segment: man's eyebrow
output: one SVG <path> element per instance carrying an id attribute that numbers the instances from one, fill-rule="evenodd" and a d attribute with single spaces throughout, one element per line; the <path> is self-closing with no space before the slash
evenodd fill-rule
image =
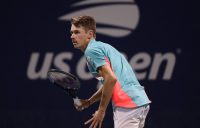
<path id="1" fill-rule="evenodd" d="M 70 30 L 70 33 L 72 33 L 76 31 L 77 30 Z"/>
<path id="2" fill-rule="evenodd" d="M 76 32 L 81 32 L 78 30 L 70 30 L 71 33 Z"/>

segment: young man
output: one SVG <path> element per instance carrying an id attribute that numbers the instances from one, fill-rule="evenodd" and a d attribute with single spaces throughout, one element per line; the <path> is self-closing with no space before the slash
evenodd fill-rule
<path id="1" fill-rule="evenodd" d="M 110 101 L 112 101 L 113 109 L 114 120 L 114 124 L 115 128 L 143 128 L 144 126 L 145 119 L 149 110 L 149 105 L 151 101 L 148 98 L 143 88 L 138 81 L 131 67 L 123 55 L 118 51 L 110 45 L 99 41 L 95 41 L 96 35 L 96 22 L 92 17 L 88 16 L 78 16 L 80 17 L 75 17 L 71 19 L 71 37 L 74 48 L 79 49 L 85 54 L 89 70 L 98 80 L 102 81 L 102 85 L 89 99 L 85 100 L 81 100 L 82 106 L 75 106 L 78 111 L 80 111 L 87 108 L 95 102 L 101 100 L 97 111 L 94 113 L 92 118 L 88 120 L 85 124 L 90 124 L 90 128 L 101 128 L 107 107 Z"/>

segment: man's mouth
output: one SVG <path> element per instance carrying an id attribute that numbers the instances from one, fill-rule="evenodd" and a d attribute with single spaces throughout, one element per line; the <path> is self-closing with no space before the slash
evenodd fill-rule
<path id="1" fill-rule="evenodd" d="M 77 43 L 73 42 L 73 45 L 77 45 Z"/>
<path id="2" fill-rule="evenodd" d="M 76 41 L 72 41 L 73 45 L 76 45 L 78 43 Z"/>

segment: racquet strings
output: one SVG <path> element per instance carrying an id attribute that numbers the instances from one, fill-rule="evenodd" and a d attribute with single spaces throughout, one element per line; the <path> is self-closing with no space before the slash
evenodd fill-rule
<path id="1" fill-rule="evenodd" d="M 49 72 L 49 75 L 48 73 L 51 82 L 54 83 L 55 83 L 61 86 L 65 89 L 70 89 L 75 88 L 74 83 L 75 82 L 74 78 L 73 78 L 69 75 L 64 74 L 59 72 Z"/>
<path id="2" fill-rule="evenodd" d="M 70 74 L 65 74 L 61 72 L 48 72 L 48 77 L 51 82 L 64 89 L 68 94 L 74 98 L 78 97 L 77 96 L 77 92 L 79 87 L 79 83 L 77 83 L 76 78 Z"/>

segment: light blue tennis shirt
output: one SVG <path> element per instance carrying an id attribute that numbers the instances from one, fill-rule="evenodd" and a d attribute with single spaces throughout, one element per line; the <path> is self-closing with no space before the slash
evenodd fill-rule
<path id="1" fill-rule="evenodd" d="M 148 98 L 146 94 L 143 86 L 141 86 L 136 77 L 131 66 L 122 54 L 109 44 L 94 40 L 93 38 L 89 43 L 84 53 L 86 57 L 88 69 L 93 75 L 95 77 L 99 80 L 103 81 L 103 77 L 101 77 L 98 73 L 98 67 L 100 67 L 106 64 L 108 64 L 117 77 L 117 81 L 115 87 L 114 85 L 114 89 L 112 97 L 112 103 L 113 107 L 118 107 L 131 108 L 138 107 L 143 105 L 148 104 L 151 102 Z"/>

